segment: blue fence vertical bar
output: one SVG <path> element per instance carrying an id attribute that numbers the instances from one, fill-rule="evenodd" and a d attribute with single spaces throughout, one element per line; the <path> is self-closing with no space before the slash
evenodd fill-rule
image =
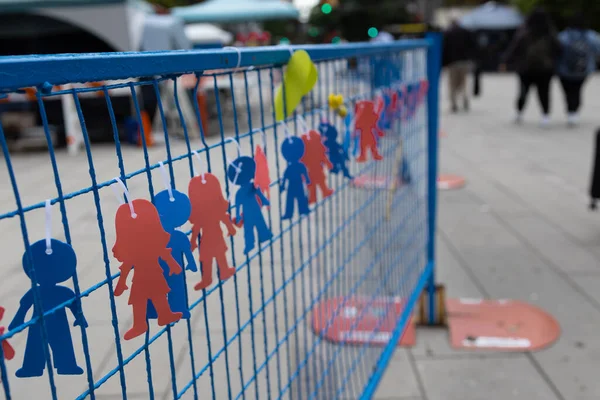
<path id="1" fill-rule="evenodd" d="M 428 297 L 429 301 L 428 308 L 429 322 L 434 324 L 436 309 L 436 299 L 435 293 L 436 289 L 435 272 L 435 247 L 436 233 L 437 199 L 438 155 L 439 119 L 439 89 L 441 69 L 442 45 L 442 34 L 437 32 L 429 32 L 426 37 L 430 44 L 427 57 L 427 75 L 429 84 L 427 105 L 428 119 L 428 130 L 427 134 L 428 150 L 428 251 L 428 262 L 434 266 L 427 284 Z"/>

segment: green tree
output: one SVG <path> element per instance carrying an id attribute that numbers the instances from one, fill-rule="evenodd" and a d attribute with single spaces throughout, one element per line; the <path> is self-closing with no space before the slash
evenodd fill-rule
<path id="1" fill-rule="evenodd" d="M 340 0 L 338 6 L 333 8 L 329 14 L 324 14 L 321 9 L 321 5 L 314 7 L 310 15 L 309 24 L 314 27 L 325 33 L 335 30 L 340 31 L 343 37 L 349 41 L 360 41 L 369 39 L 367 32 L 370 27 L 374 27 L 381 29 L 387 25 L 411 22 L 411 18 L 406 10 L 406 2 L 401 0 Z"/>

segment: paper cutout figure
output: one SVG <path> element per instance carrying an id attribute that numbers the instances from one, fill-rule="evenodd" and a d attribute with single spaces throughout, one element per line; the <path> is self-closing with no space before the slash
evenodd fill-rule
<path id="1" fill-rule="evenodd" d="M 169 192 L 166 190 L 155 195 L 154 200 L 154 204 L 159 214 L 160 220 L 163 228 L 171 236 L 167 245 L 170 249 L 173 257 L 180 266 L 185 266 L 184 257 L 187 261 L 187 267 L 184 269 L 196 272 L 197 268 L 188 237 L 185 233 L 178 230 L 177 229 L 186 223 L 191 214 L 191 203 L 187 196 L 183 193 L 172 189 L 173 201 L 171 201 Z M 159 262 L 163 271 L 163 275 L 170 289 L 170 291 L 167 296 L 171 311 L 182 313 L 182 318 L 187 319 L 190 315 L 185 293 L 186 287 L 184 274 L 170 274 L 170 270 L 168 264 L 160 258 Z M 159 318 L 152 302 L 149 299 L 147 309 L 147 318 L 154 319 Z"/>
<path id="2" fill-rule="evenodd" d="M 133 217 L 128 204 L 123 204 L 118 208 L 115 219 L 116 235 L 116 242 L 113 248 L 113 256 L 123 264 L 120 266 L 121 274 L 114 290 L 114 295 L 119 296 L 128 289 L 127 282 L 128 275 L 135 266 L 128 303 L 132 306 L 133 316 L 133 326 L 124 335 L 124 340 L 130 340 L 145 333 L 148 328 L 146 318 L 148 301 L 152 302 L 158 316 L 158 325 L 163 326 L 178 321 L 182 316 L 182 312 L 173 312 L 170 307 L 168 299 L 169 287 L 160 264 L 161 259 L 169 266 L 169 274 L 182 274 L 182 268 L 172 256 L 171 250 L 168 246 L 171 236 L 163 227 L 156 207 L 150 202 L 144 199 L 136 199 L 131 201 L 137 217 Z"/>
<path id="3" fill-rule="evenodd" d="M 379 123 L 378 125 L 381 130 L 387 130 L 391 129 L 394 117 L 394 110 L 392 106 L 392 97 L 388 91 L 384 91 L 381 96 L 383 103 L 379 119 Z"/>
<path id="4" fill-rule="evenodd" d="M 354 139 L 352 129 L 352 113 L 348 113 L 344 119 L 344 132 L 343 149 L 347 154 L 351 152 Z"/>
<path id="5" fill-rule="evenodd" d="M 401 72 L 398 67 L 391 59 L 387 58 L 387 59 L 372 60 L 372 72 L 373 74 L 372 87 L 377 89 L 379 88 L 388 87 L 394 83 L 400 80 L 401 76 Z"/>
<path id="6" fill-rule="evenodd" d="M 8 360 L 12 360 L 15 356 L 15 352 L 13 348 L 8 341 L 9 340 L 1 340 L 0 345 L 2 346 L 3 356 L 4 354 L 4 359 Z M 4 315 L 5 309 L 2 307 L 0 307 L 0 321 L 1 321 Z M 3 335 L 5 331 L 5 327 L 1 326 L 0 327 L 0 335 Z"/>
<path id="7" fill-rule="evenodd" d="M 276 121 L 281 121 L 287 116 L 291 115 L 300 102 L 302 98 L 310 92 L 318 80 L 318 72 L 308 53 L 303 50 L 298 50 L 293 53 L 288 62 L 283 78 L 283 83 L 278 86 L 275 95 L 275 105 Z M 283 85 L 285 85 L 285 104 L 286 112 L 284 113 Z"/>
<path id="8" fill-rule="evenodd" d="M 32 307 L 34 308 L 33 316 L 37 316 L 75 298 L 75 294 L 69 287 L 57 285 L 73 277 L 77 263 L 76 255 L 72 247 L 68 244 L 51 238 L 50 242 L 51 254 L 47 254 L 46 241 L 42 240 L 33 243 L 29 248 L 29 258 L 27 252 L 23 256 L 23 269 L 30 279 L 34 270 L 38 288 L 28 290 L 21 299 L 19 307 L 13 319 L 9 325 L 9 330 L 13 330 L 24 323 L 25 316 Z M 77 364 L 66 310 L 63 308 L 45 317 L 46 336 L 52 356 L 53 365 L 59 375 L 78 375 L 83 374 L 83 370 Z M 42 376 L 46 366 L 42 328 L 41 321 L 39 320 L 28 328 L 27 342 L 22 366 L 15 374 L 18 378 L 35 377 Z M 88 327 L 87 322 L 81 311 L 79 301 L 74 301 L 68 306 L 75 318 L 74 326 Z M 39 293 L 42 310 L 38 310 L 38 305 L 34 304 L 34 290 Z"/>
<path id="9" fill-rule="evenodd" d="M 392 107 L 394 111 L 395 118 L 404 120 L 405 108 L 405 87 L 403 86 L 393 91 L 392 100 Z"/>
<path id="10" fill-rule="evenodd" d="M 337 142 L 338 131 L 334 126 L 326 122 L 322 122 L 319 127 L 321 134 L 325 139 L 323 143 L 327 150 L 327 155 L 333 167 L 331 168 L 330 172 L 336 174 L 341 171 L 346 178 L 352 179 L 346 164 L 349 160 L 349 156 L 344 150 L 342 145 Z"/>
<path id="11" fill-rule="evenodd" d="M 256 171 L 255 175 L 254 180 L 255 187 L 261 190 L 268 200 L 270 200 L 270 187 L 271 181 L 270 177 L 268 164 L 266 156 L 264 151 L 262 147 L 257 145 L 256 147 L 255 154 Z"/>
<path id="12" fill-rule="evenodd" d="M 248 253 L 255 248 L 255 230 L 257 231 L 259 243 L 267 242 L 272 238 L 272 234 L 266 223 L 261 210 L 261 206 L 270 206 L 269 200 L 254 185 L 253 180 L 256 170 L 256 166 L 255 162 L 251 157 L 245 156 L 239 157 L 229 165 L 227 173 L 229 179 L 233 184 L 241 186 L 235 194 L 236 212 L 236 218 L 234 222 L 237 224 L 243 224 L 245 244 L 245 253 Z"/>
<path id="13" fill-rule="evenodd" d="M 376 106 L 374 101 L 360 101 L 356 103 L 355 112 L 356 117 L 355 129 L 360 132 L 360 154 L 356 162 L 367 162 L 367 154 L 370 150 L 373 160 L 382 160 L 383 156 L 380 155 L 377 147 L 378 143 L 377 138 L 385 135 L 381 130 L 378 125 L 379 116 L 381 111 L 381 106 Z"/>
<path id="14" fill-rule="evenodd" d="M 311 130 L 307 133 L 301 136 L 305 147 L 304 155 L 301 160 L 306 167 L 311 182 L 307 184 L 309 193 L 308 198 L 309 205 L 317 202 L 317 187 L 320 189 L 323 199 L 332 195 L 334 191 L 327 186 L 326 176 L 323 168 L 333 169 L 333 165 L 327 157 L 327 149 L 324 145 L 320 134 L 316 130 Z"/>
<path id="15" fill-rule="evenodd" d="M 201 176 L 193 177 L 189 184 L 189 195 L 192 202 L 192 211 L 189 219 L 192 226 L 192 251 L 197 248 L 198 237 L 200 242 L 199 257 L 202 273 L 202 281 L 194 286 L 195 290 L 202 290 L 210 286 L 213 280 L 213 262 L 217 262 L 220 280 L 226 280 L 235 274 L 236 269 L 229 266 L 227 259 L 227 245 L 222 233 L 221 222 L 227 227 L 229 236 L 233 236 L 236 232 L 228 210 L 229 202 L 224 198 L 220 184 L 216 176 L 206 173 Z"/>
<path id="16" fill-rule="evenodd" d="M 306 192 L 305 186 L 311 183 L 306 166 L 300 161 L 304 155 L 305 149 L 303 140 L 297 137 L 289 137 L 283 141 L 281 148 L 282 155 L 288 164 L 283 176 L 280 186 L 280 191 L 287 191 L 285 214 L 281 217 L 284 220 L 292 218 L 294 213 L 294 203 L 297 203 L 300 215 L 305 215 L 309 213 L 308 198 Z"/>

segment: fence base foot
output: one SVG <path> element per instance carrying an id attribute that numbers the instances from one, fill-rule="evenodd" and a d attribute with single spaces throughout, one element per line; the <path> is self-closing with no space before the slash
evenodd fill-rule
<path id="1" fill-rule="evenodd" d="M 424 290 L 421 295 L 418 305 L 416 319 L 417 325 L 436 326 L 446 326 L 447 322 L 446 299 L 446 291 L 444 285 L 436 285 L 435 291 L 436 313 L 433 320 L 435 322 L 430 323 L 431 319 L 429 317 L 429 295 L 427 290 Z"/>

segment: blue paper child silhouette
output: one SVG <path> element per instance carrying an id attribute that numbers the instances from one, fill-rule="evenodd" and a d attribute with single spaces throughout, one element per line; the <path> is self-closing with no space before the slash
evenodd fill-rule
<path id="1" fill-rule="evenodd" d="M 346 178 L 352 179 L 347 167 L 346 163 L 349 159 L 348 155 L 337 141 L 338 131 L 334 126 L 326 122 L 324 122 L 319 125 L 319 130 L 321 134 L 325 139 L 324 144 L 327 149 L 330 162 L 333 164 L 333 168 L 329 171 L 336 174 L 341 171 Z"/>
<path id="2" fill-rule="evenodd" d="M 353 116 L 351 112 L 350 113 L 349 111 L 344 119 L 344 133 L 343 148 L 344 152 L 349 153 L 354 150 L 351 147 L 353 143 L 352 133 L 353 133 L 351 128 Z"/>
<path id="3" fill-rule="evenodd" d="M 34 288 L 27 291 L 20 301 L 19 308 L 9 326 L 10 331 L 23 324 L 28 311 L 33 307 L 33 316 L 37 316 L 75 298 L 75 294 L 71 289 L 57 284 L 67 280 L 74 275 L 77 262 L 75 253 L 72 246 L 52 238 L 50 242 L 51 254 L 47 253 L 45 239 L 30 245 L 28 258 L 27 251 L 23 257 L 23 268 L 28 277 L 32 277 L 32 262 L 35 269 L 35 276 L 41 304 L 34 304 Z M 67 375 L 78 375 L 83 374 L 83 370 L 77 365 L 66 309 L 62 308 L 45 317 L 46 338 L 50 347 L 53 365 L 56 369 L 58 374 Z M 46 365 L 45 359 L 42 326 L 39 320 L 29 327 L 23 363 L 22 367 L 16 371 L 16 376 L 20 378 L 42 376 Z M 80 303 L 77 299 L 67 305 L 75 317 L 74 326 L 88 326 L 80 308 Z"/>
<path id="4" fill-rule="evenodd" d="M 281 148 L 282 154 L 288 163 L 288 165 L 284 173 L 280 187 L 282 192 L 287 190 L 286 207 L 285 212 L 281 219 L 292 219 L 294 211 L 294 202 L 297 202 L 300 215 L 305 215 L 309 213 L 309 203 L 305 185 L 309 185 L 310 181 L 307 168 L 300 160 L 303 156 L 305 151 L 305 146 L 303 140 L 297 137 L 289 137 L 284 140 Z"/>
<path id="5" fill-rule="evenodd" d="M 380 115 L 379 122 L 379 128 L 382 130 L 387 130 L 391 129 L 394 116 L 394 113 L 391 106 L 392 100 L 391 95 L 385 90 L 382 94 L 384 105 Z"/>
<path id="6" fill-rule="evenodd" d="M 266 223 L 261 210 L 262 205 L 269 206 L 270 204 L 267 198 L 263 195 L 261 191 L 255 187 L 253 180 L 256 169 L 256 163 L 251 157 L 245 156 L 239 157 L 230 164 L 227 171 L 227 176 L 232 183 L 240 186 L 235 196 L 236 210 L 236 224 L 243 223 L 245 244 L 245 253 L 249 253 L 255 246 L 255 230 L 257 231 L 259 244 L 272 239 L 272 234 Z"/>
<path id="7" fill-rule="evenodd" d="M 171 251 L 173 257 L 179 265 L 184 266 L 184 257 L 188 263 L 186 269 L 192 271 L 197 271 L 196 263 L 191 248 L 190 242 L 186 234 L 176 229 L 186 223 L 190 216 L 191 212 L 191 205 L 190 201 L 186 195 L 176 190 L 172 190 L 173 200 L 171 202 L 170 193 L 166 190 L 155 195 L 154 200 L 154 204 L 158 211 L 162 226 L 166 232 L 170 234 L 170 239 L 167 246 Z M 190 314 L 186 300 L 186 294 L 185 277 L 183 273 L 170 275 L 170 269 L 166 262 L 160 259 L 159 263 L 163 271 L 164 276 L 170 289 L 168 296 L 169 306 L 173 312 L 182 312 L 182 318 L 189 318 Z M 155 320 L 158 316 L 152 301 L 148 301 L 147 312 L 147 317 Z"/>

